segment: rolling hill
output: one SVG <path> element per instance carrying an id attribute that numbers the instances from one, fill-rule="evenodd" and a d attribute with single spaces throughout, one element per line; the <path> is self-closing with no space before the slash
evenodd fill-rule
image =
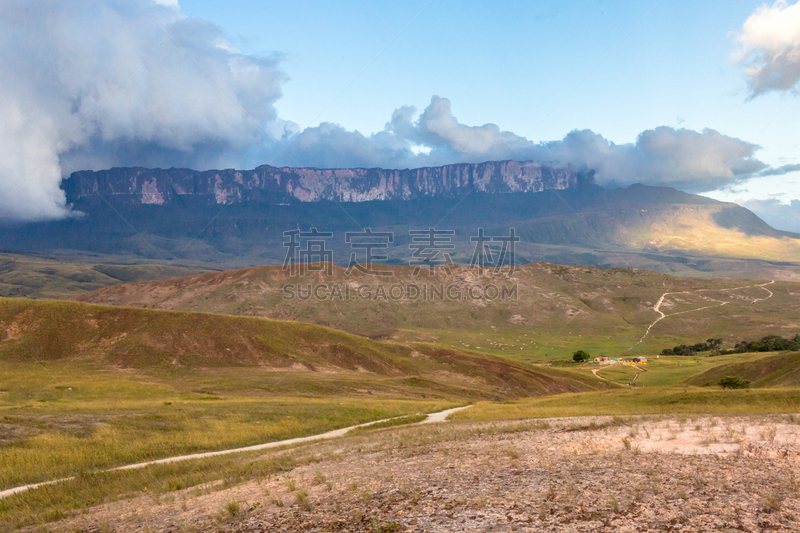
<path id="1" fill-rule="evenodd" d="M 414 275 L 413 268 L 404 266 L 380 266 L 393 274 L 386 279 L 332 266 L 330 276 L 315 271 L 293 276 L 279 267 L 264 267 L 204 274 L 168 280 L 112 286 L 80 296 L 76 299 L 97 304 L 271 318 L 323 325 L 364 336 L 404 342 L 432 341 L 464 349 L 474 349 L 526 361 L 548 361 L 584 348 L 594 355 L 617 355 L 621 353 L 659 353 L 665 347 L 719 337 L 731 346 L 746 337 L 759 338 L 765 334 L 793 335 L 800 330 L 799 283 L 685 278 L 629 269 L 606 269 L 533 263 L 516 268 L 510 276 L 507 267 L 499 272 L 455 266 L 449 275 L 441 267 L 434 276 Z M 408 287 L 425 288 L 429 297 L 416 296 Z M 663 295 L 660 311 L 669 316 L 654 323 L 660 316 L 654 308 Z M 320 288 L 318 299 L 308 292 Z"/>
<path id="2" fill-rule="evenodd" d="M 697 386 L 703 386 L 716 385 L 720 379 L 726 376 L 731 376 L 750 381 L 753 387 L 797 387 L 800 383 L 800 353 L 792 352 L 775 355 L 769 355 L 759 354 L 753 355 L 750 361 L 727 364 L 716 366 L 687 380 L 687 383 Z"/>
<path id="3" fill-rule="evenodd" d="M 240 317 L 98 306 L 74 302 L 42 302 L 5 298 L 0 301 L 0 365 L 65 364 L 93 368 L 99 379 L 104 371 L 121 371 L 191 388 L 200 382 L 213 391 L 216 384 L 235 396 L 253 390 L 269 395 L 284 394 L 322 396 L 377 396 L 399 398 L 448 398 L 497 399 L 588 390 L 603 387 L 596 380 L 553 369 L 536 369 L 484 354 L 421 343 L 399 344 L 378 342 L 315 325 Z"/>

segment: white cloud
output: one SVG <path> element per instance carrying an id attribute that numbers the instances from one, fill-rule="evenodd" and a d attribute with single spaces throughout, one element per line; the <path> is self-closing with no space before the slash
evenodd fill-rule
<path id="1" fill-rule="evenodd" d="M 758 8 L 745 22 L 740 32 L 735 35 L 740 47 L 731 54 L 731 60 L 746 67 L 745 73 L 750 91 L 750 96 L 754 97 L 769 91 L 782 91 L 797 90 L 797 84 L 800 79 L 800 2 L 789 6 L 785 0 L 781 0 L 770 6 L 764 5 Z"/>
<path id="2" fill-rule="evenodd" d="M 0 96 L 0 217 L 19 219 L 36 219 L 64 215 L 66 208 L 58 185 L 63 175 L 79 169 L 127 165 L 158 166 L 208 166 L 238 163 L 243 153 L 264 142 L 263 126 L 275 118 L 274 105 L 286 76 L 278 70 L 276 58 L 255 58 L 218 45 L 224 41 L 223 31 L 211 22 L 183 16 L 174 1 L 87 0 L 80 3 L 57 0 L 6 0 L 0 4 L 0 71 L 3 75 Z"/>

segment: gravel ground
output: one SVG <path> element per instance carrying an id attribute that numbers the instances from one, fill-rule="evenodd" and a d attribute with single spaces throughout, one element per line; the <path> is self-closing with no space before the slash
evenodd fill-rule
<path id="1" fill-rule="evenodd" d="M 218 531 L 229 532 L 286 531 L 330 532 L 469 531 L 639 532 L 644 531 L 800 531 L 800 427 L 793 417 L 645 419 L 580 418 L 518 423 L 447 424 L 380 431 L 278 453 L 314 455 L 317 461 L 279 475 L 225 489 L 188 490 L 158 498 L 146 497 L 107 504 L 50 526 L 49 530 L 97 532 L 105 531 L 140 532 Z"/>

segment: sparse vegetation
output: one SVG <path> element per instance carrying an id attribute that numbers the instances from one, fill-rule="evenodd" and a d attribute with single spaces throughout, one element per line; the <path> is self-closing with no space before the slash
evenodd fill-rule
<path id="1" fill-rule="evenodd" d="M 785 499 L 783 495 L 774 490 L 765 493 L 762 498 L 763 507 L 764 511 L 769 513 L 780 512 L 783 506 L 784 499 Z"/>
<path id="2" fill-rule="evenodd" d="M 519 453 L 516 449 L 512 448 L 508 448 L 504 450 L 504 452 L 510 459 L 515 460 L 519 458 Z"/>
<path id="3" fill-rule="evenodd" d="M 296 505 L 301 509 L 305 511 L 310 511 L 313 507 L 311 503 L 308 498 L 308 495 L 306 491 L 301 489 L 294 490 Z"/>
<path id="4" fill-rule="evenodd" d="M 232 500 L 226 504 L 224 509 L 231 518 L 235 517 L 239 515 L 241 510 L 240 505 L 238 501 Z"/>
<path id="5" fill-rule="evenodd" d="M 316 470 L 314 474 L 314 476 L 312 480 L 312 485 L 318 485 L 326 482 L 327 481 L 326 477 L 321 471 L 317 470 Z"/>

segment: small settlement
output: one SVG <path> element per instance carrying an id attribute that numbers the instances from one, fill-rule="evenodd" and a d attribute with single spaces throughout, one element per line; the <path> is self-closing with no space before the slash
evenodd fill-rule
<path id="1" fill-rule="evenodd" d="M 597 357 L 589 364 L 610 365 L 621 364 L 635 366 L 633 365 L 647 364 L 647 358 L 643 356 L 639 356 L 628 359 L 624 359 L 607 357 L 601 357 Z"/>

